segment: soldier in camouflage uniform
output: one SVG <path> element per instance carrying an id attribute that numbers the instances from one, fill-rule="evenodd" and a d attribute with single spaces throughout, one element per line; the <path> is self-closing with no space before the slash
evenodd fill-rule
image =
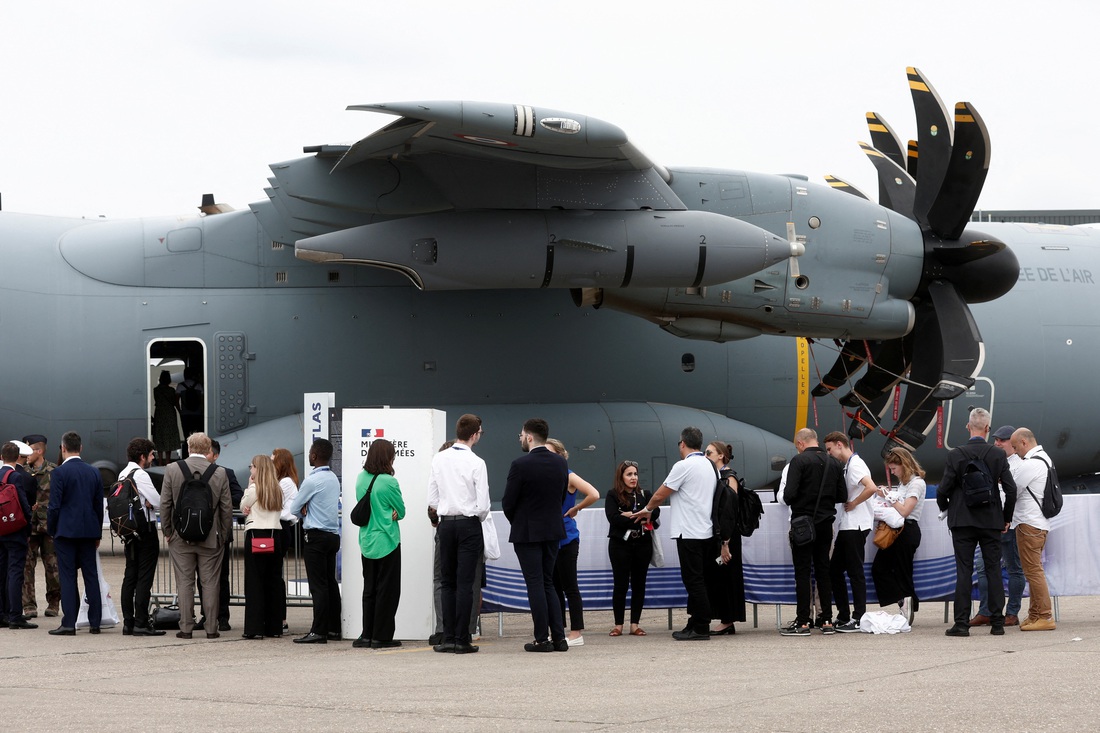
<path id="1" fill-rule="evenodd" d="M 34 452 L 28 459 L 27 467 L 31 475 L 38 483 L 37 497 L 32 503 L 31 533 L 29 537 L 23 592 L 23 604 L 25 617 L 32 618 L 37 616 L 37 601 L 35 589 L 35 571 L 38 555 L 41 555 L 46 579 L 46 597 L 48 605 L 44 615 L 48 617 L 59 616 L 60 589 L 59 574 L 53 539 L 47 533 L 46 527 L 50 485 L 50 474 L 56 465 L 44 459 L 47 440 L 44 435 L 27 435 L 22 441 L 31 446 Z"/>

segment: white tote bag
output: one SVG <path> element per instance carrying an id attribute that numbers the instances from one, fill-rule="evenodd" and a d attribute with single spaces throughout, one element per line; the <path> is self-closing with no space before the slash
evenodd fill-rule
<path id="1" fill-rule="evenodd" d="M 487 560 L 495 560 L 500 558 L 501 553 L 498 535 L 492 513 L 490 512 L 481 524 L 483 533 L 484 543 L 484 558 Z"/>
<path id="2" fill-rule="evenodd" d="M 119 616 L 110 593 L 110 587 L 104 577 L 100 556 L 97 550 L 96 555 L 97 572 L 99 579 L 102 606 L 100 627 L 112 627 L 119 624 Z M 89 627 L 88 615 L 89 607 L 86 595 L 89 589 L 85 588 L 85 593 L 82 597 L 76 625 L 77 628 L 85 628 Z"/>

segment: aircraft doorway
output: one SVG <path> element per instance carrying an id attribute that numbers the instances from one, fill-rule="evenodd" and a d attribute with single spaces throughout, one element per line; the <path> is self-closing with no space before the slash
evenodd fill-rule
<path id="1" fill-rule="evenodd" d="M 207 419 L 206 364 L 206 345 L 199 339 L 155 339 L 147 345 L 147 391 L 150 438 L 156 446 L 158 459 L 162 465 L 172 460 L 186 456 L 185 443 L 187 436 L 195 432 L 206 432 Z"/>

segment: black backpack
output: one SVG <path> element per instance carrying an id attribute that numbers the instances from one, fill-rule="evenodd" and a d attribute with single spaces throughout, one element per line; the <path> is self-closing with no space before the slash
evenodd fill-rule
<path id="1" fill-rule="evenodd" d="M 986 452 L 981 457 L 973 457 L 965 464 L 961 478 L 964 502 L 969 508 L 976 508 L 988 506 L 992 503 L 994 494 L 997 490 L 989 468 L 984 459 L 992 448 L 987 448 Z"/>
<path id="2" fill-rule="evenodd" d="M 1047 466 L 1048 470 L 1046 483 L 1041 502 L 1028 487 L 1028 492 L 1040 507 L 1043 516 L 1049 519 L 1059 515 L 1063 505 L 1063 497 L 1057 475 L 1051 463 L 1037 455 L 1032 458 L 1037 458 Z"/>
<path id="3" fill-rule="evenodd" d="M 211 489 L 208 482 L 219 466 L 212 463 L 200 477 L 192 472 L 186 461 L 181 460 L 176 462 L 183 475 L 183 482 L 173 509 L 172 520 L 173 528 L 178 536 L 187 542 L 204 542 L 213 528 L 214 514 Z"/>
<path id="4" fill-rule="evenodd" d="M 149 527 L 143 501 L 132 476 L 139 469 L 135 469 L 114 483 L 107 497 L 107 510 L 111 532 L 124 541 L 147 532 Z"/>
<path id="5" fill-rule="evenodd" d="M 738 530 L 743 537 L 750 537 L 760 525 L 760 520 L 764 513 L 763 505 L 756 491 L 748 490 L 742 478 L 736 476 L 738 483 L 738 489 L 737 494 L 739 506 L 738 521 Z"/>

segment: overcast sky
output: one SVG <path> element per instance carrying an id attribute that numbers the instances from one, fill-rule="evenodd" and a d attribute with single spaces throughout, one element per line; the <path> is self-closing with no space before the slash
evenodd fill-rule
<path id="1" fill-rule="evenodd" d="M 979 208 L 1100 208 L 1095 186 L 1096 54 L 1100 9 L 1095 3 L 1054 0 L 1040 3 L 931 0 L 919 3 L 787 1 L 655 2 L 395 2 L 323 0 L 192 0 L 186 3 L 108 0 L 99 3 L 38 1 L 6 4 L 0 24 L 3 118 L 0 142 L 0 193 L 4 210 L 45 214 L 122 217 L 193 212 L 206 191 L 238 209 L 264 197 L 268 164 L 301 156 L 303 146 L 354 141 L 391 120 L 386 115 L 344 111 L 347 104 L 446 99 L 532 104 L 603 119 L 619 126 L 654 160 L 663 164 L 805 174 L 815 181 L 830 172 L 874 195 L 876 176 L 855 142 L 868 139 L 863 113 L 879 111 L 904 139 L 916 136 L 904 68 L 915 64 L 932 81 L 944 102 L 969 101 L 977 107 L 992 135 L 992 164 Z"/>

